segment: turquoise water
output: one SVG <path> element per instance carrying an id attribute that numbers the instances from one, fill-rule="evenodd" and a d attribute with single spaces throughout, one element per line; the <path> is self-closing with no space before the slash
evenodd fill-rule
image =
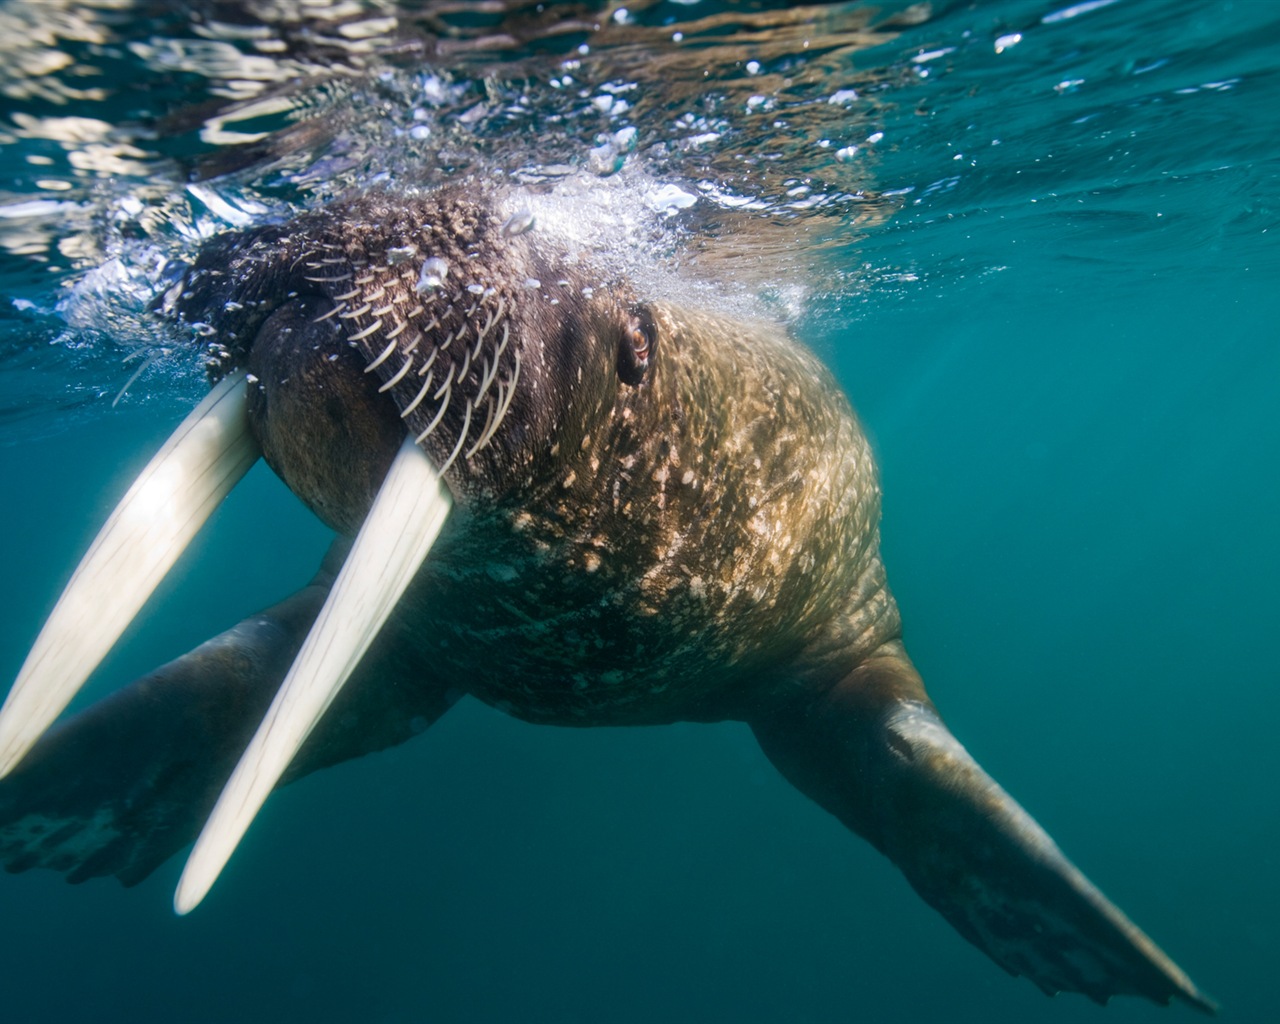
<path id="1" fill-rule="evenodd" d="M 301 44 L 304 31 L 207 6 L 138 6 L 129 19 L 92 6 L 7 5 L 0 19 L 44 19 L 47 36 L 7 24 L 0 168 L 0 469 L 3 473 L 0 675 L 12 677 L 68 573 L 117 497 L 200 391 L 198 362 L 138 311 L 196 235 L 303 206 L 386 173 L 429 181 L 472 164 L 545 179 L 552 163 L 587 165 L 598 134 L 636 127 L 639 145 L 591 187 L 631 193 L 650 182 L 677 182 L 699 202 L 658 224 L 660 257 L 727 280 L 726 303 L 755 291 L 834 367 L 871 433 L 884 473 L 884 551 L 914 657 L 952 729 L 1102 888 L 1240 1022 L 1274 1020 L 1279 911 L 1275 629 L 1280 612 L 1280 247 L 1280 15 L 1270 2 L 1058 4 L 1049 0 L 904 9 L 847 49 L 832 42 L 866 10 L 835 4 L 793 39 L 781 26 L 705 53 L 711 85 L 690 91 L 678 65 L 652 74 L 676 30 L 727 5 L 634 4 L 629 24 L 430 56 L 454 94 L 428 104 L 424 58 L 397 35 L 400 52 Z M 307 779 L 272 801 L 205 905 L 183 920 L 169 910 L 177 859 L 132 891 L 101 880 L 76 888 L 45 872 L 0 878 L 0 975 L 8 1020 L 257 1021 L 1122 1021 L 1191 1019 L 1189 1009 L 1045 996 L 990 964 L 915 896 L 887 862 L 784 784 L 739 725 L 581 731 L 533 728 L 466 701 L 413 744 Z M 230 499 L 91 685 L 97 695 L 181 652 L 304 581 L 327 544 L 326 533 L 261 466 Z M 559 83 L 567 59 L 581 81 L 636 82 L 628 111 L 586 114 Z M 254 143 L 219 136 L 210 126 L 266 134 Z M 262 97 L 289 97 L 281 109 L 243 110 Z"/>

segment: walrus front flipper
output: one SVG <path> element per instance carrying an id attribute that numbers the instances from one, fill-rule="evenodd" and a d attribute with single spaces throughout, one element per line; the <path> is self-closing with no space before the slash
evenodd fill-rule
<path id="1" fill-rule="evenodd" d="M 0 781 L 0 859 L 9 872 L 44 866 L 65 873 L 73 883 L 114 873 L 126 886 L 138 883 L 195 835 L 284 673 L 324 598 L 326 587 L 310 586 L 262 615 L 257 615 L 49 729 L 12 773 Z"/>
<path id="2" fill-rule="evenodd" d="M 1076 990 L 1102 1004 L 1116 994 L 1135 994 L 1165 1005 L 1174 997 L 1211 1014 L 1217 1008 L 1166 955 L 1067 860 L 1047 833 L 978 766 L 940 720 L 900 644 L 891 644 L 863 664 L 829 693 L 752 724 L 763 748 L 786 778 L 891 858 L 922 897 L 943 914 L 962 935 L 1012 974 L 1026 976 L 1047 993 Z"/>
<path id="3" fill-rule="evenodd" d="M 279 686 L 326 597 L 332 574 L 325 572 L 317 582 L 51 728 L 10 775 L 0 780 L 0 862 L 11 873 L 43 866 L 63 873 L 74 883 L 114 874 L 127 886 L 137 883 L 195 838 Z M 453 696 L 417 680 L 406 680 L 396 661 L 403 639 L 394 620 L 289 768 L 284 783 L 338 762 L 403 742 L 422 730 L 451 706 Z M 340 562 L 341 543 L 329 560 Z"/>

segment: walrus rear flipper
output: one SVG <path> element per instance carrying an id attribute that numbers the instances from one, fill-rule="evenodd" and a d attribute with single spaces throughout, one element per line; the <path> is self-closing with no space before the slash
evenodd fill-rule
<path id="1" fill-rule="evenodd" d="M 317 582 L 55 726 L 41 738 L 10 775 L 0 780 L 0 862 L 11 873 L 43 866 L 65 874 L 71 883 L 114 874 L 127 886 L 135 885 L 195 838 L 279 686 L 326 597 L 333 573 L 324 571 Z M 284 783 L 338 762 L 403 742 L 424 729 L 451 705 L 453 697 L 420 681 L 405 687 L 394 657 L 400 638 L 393 620 L 291 765 Z M 340 564 L 345 542 L 338 543 L 328 562 Z"/>
<path id="2" fill-rule="evenodd" d="M 1140 930 L 1067 860 L 1047 833 L 979 767 L 947 729 L 926 696 L 919 677 L 899 644 L 890 644 L 821 698 L 752 724 L 765 752 L 790 781 L 892 859 L 916 890 L 966 938 L 1012 974 L 1026 976 L 1048 994 L 1075 990 L 1102 1004 L 1116 994 L 1135 994 L 1165 1005 L 1176 997 L 1204 1012 L 1216 1013 L 1216 1005 Z"/>

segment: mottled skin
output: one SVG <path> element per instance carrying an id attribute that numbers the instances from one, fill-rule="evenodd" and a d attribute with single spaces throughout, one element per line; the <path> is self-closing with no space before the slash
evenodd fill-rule
<path id="1" fill-rule="evenodd" d="M 895 861 L 920 894 L 999 964 L 1050 991 L 1079 990 L 1100 1001 L 1121 992 L 1212 1007 L 1180 970 L 1066 861 L 1046 834 L 972 760 L 939 720 L 906 653 L 878 551 L 879 489 L 868 443 L 830 374 L 780 329 L 644 301 L 511 213 L 500 196 L 447 192 L 424 196 L 372 195 L 208 246 L 167 307 L 189 321 L 207 323 L 219 341 L 214 370 L 245 365 L 251 371 L 250 421 L 270 465 L 315 512 L 344 535 L 356 532 L 407 428 L 445 474 L 457 506 L 444 532 L 375 644 L 292 766 L 288 778 L 411 738 L 466 693 L 530 721 L 575 725 L 745 720 L 786 778 Z M 341 540 L 312 585 L 50 732 L 0 788 L 0 857 L 11 870 L 50 866 L 77 880 L 110 873 L 134 883 L 193 837 L 309 627 L 346 550 Z"/>
<path id="2" fill-rule="evenodd" d="M 448 476 L 466 520 L 437 546 L 407 599 L 423 632 L 434 638 L 433 670 L 495 706 L 529 720 L 560 724 L 631 724 L 749 717 L 751 708 L 783 685 L 829 686 L 855 662 L 900 632 L 878 555 L 879 490 L 872 456 L 847 401 L 824 366 L 772 324 L 735 321 L 652 303 L 639 307 L 624 287 L 595 279 L 578 264 L 552 264 L 537 231 L 509 237 L 498 218 L 478 219 L 475 204 L 399 198 L 391 211 L 376 197 L 279 238 L 240 247 L 229 278 L 248 275 L 272 296 L 312 292 L 273 311 L 269 341 L 257 340 L 248 363 L 258 382 L 252 415 L 269 463 L 334 528 L 353 534 L 401 437 L 400 416 L 423 390 L 419 368 L 429 362 L 433 385 L 403 421 L 416 434 L 440 412 L 436 381 L 452 372 L 450 404 L 426 445 L 441 464 L 458 448 L 461 397 L 480 388 L 495 338 L 507 327 L 508 342 L 485 399 L 492 405 L 520 355 L 517 395 L 493 440 Z M 229 322 L 221 309 L 222 281 L 200 266 L 183 305 L 187 316 L 211 320 L 223 340 L 257 335 L 263 310 L 241 299 Z M 657 345 L 651 367 L 633 386 L 619 379 L 618 351 L 640 320 Z M 419 268 L 428 257 L 449 263 L 445 287 L 418 290 Z M 549 326 L 570 335 L 563 347 L 528 344 Z M 462 450 L 470 448 L 489 414 L 478 405 Z M 468 360 L 470 345 L 482 331 L 491 347 Z M 418 249 L 398 266 L 382 253 Z M 317 396 L 333 410 L 318 417 Z"/>
<path id="3" fill-rule="evenodd" d="M 479 514 L 465 536 L 433 558 L 424 574 L 421 617 L 427 630 L 448 640 L 443 652 L 447 674 L 468 678 L 468 691 L 524 719 L 555 724 L 631 724 L 747 717 L 750 707 L 780 684 L 822 673 L 827 684 L 843 667 L 816 650 L 806 664 L 800 660 L 812 641 L 835 629 L 844 653 L 856 642 L 864 651 L 893 636 L 897 626 L 873 539 L 880 498 L 866 444 L 824 370 L 774 331 L 695 318 L 725 345 L 715 359 L 688 347 L 690 315 L 655 307 L 662 354 L 647 381 L 635 388 L 613 388 L 593 427 L 560 440 L 564 454 L 553 471 L 510 504 Z M 826 386 L 802 390 L 778 366 L 814 376 Z M 715 406 L 696 400 L 700 392 L 720 394 L 727 404 Z M 492 659 L 477 673 L 472 651 L 489 650 Z M 777 432 L 779 421 L 787 424 L 776 444 L 760 445 L 762 435 Z M 864 577 L 882 599 L 860 602 Z"/>

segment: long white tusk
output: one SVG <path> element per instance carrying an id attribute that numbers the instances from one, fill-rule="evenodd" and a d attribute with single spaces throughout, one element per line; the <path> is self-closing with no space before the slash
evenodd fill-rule
<path id="1" fill-rule="evenodd" d="M 366 651 L 429 552 L 452 507 L 452 497 L 440 474 L 411 438 L 405 438 L 328 597 L 271 706 L 224 789 L 190 855 L 174 896 L 176 913 L 188 913 L 203 899 L 269 794 Z"/>
<path id="2" fill-rule="evenodd" d="M 133 483 L 81 561 L 34 644 L 0 712 L 0 778 L 9 773 L 76 694 L 207 519 L 261 454 L 247 424 L 244 374 L 225 377 L 188 416 Z"/>

